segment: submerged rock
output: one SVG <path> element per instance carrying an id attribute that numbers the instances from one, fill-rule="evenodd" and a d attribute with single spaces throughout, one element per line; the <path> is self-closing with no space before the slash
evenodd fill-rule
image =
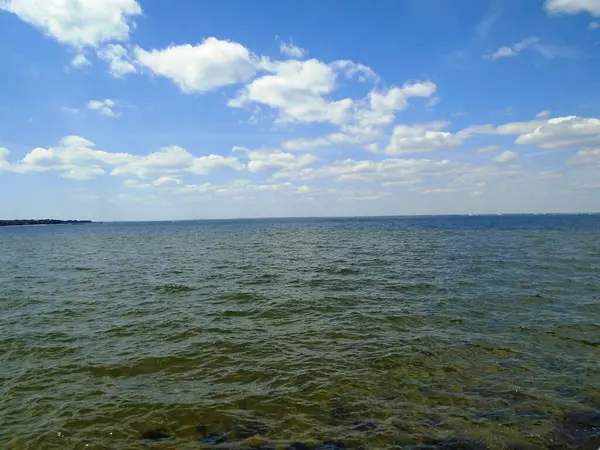
<path id="1" fill-rule="evenodd" d="M 202 437 L 201 442 L 211 445 L 216 445 L 221 443 L 225 441 L 227 437 L 226 434 L 222 433 L 207 433 Z"/>
<path id="2" fill-rule="evenodd" d="M 591 449 L 595 450 L 600 448 L 600 411 L 582 411 L 567 414 L 564 419 L 559 425 L 559 427 L 554 436 L 554 441 L 560 443 L 565 443 L 583 450 Z"/>
<path id="3" fill-rule="evenodd" d="M 286 450 L 312 450 L 311 447 L 303 443 L 293 443 L 287 447 Z"/>
<path id="4" fill-rule="evenodd" d="M 151 440 L 155 441 L 170 438 L 170 435 L 163 429 L 151 429 L 153 430 L 149 430 L 143 431 L 140 435 L 140 439 L 147 440 Z"/>

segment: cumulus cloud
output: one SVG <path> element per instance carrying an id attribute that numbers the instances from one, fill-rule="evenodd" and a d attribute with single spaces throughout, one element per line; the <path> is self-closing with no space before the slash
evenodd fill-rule
<path id="1" fill-rule="evenodd" d="M 284 55 L 293 58 L 300 59 L 304 57 L 307 52 L 306 50 L 298 46 L 297 46 L 290 42 L 291 43 L 280 42 L 280 52 Z"/>
<path id="2" fill-rule="evenodd" d="M 150 178 L 158 175 L 169 176 L 188 174 L 206 174 L 214 170 L 222 168 L 227 168 L 235 170 L 242 170 L 243 166 L 237 158 L 230 157 L 226 157 L 219 155 L 211 155 L 196 157 L 183 148 L 178 146 L 162 147 L 158 152 L 151 153 L 145 156 L 136 156 L 119 165 L 112 170 L 111 175 L 132 175 L 142 178 Z"/>
<path id="3" fill-rule="evenodd" d="M 530 145 L 534 145 L 547 149 L 568 148 L 580 146 L 600 145 L 600 119 L 596 118 L 588 118 L 576 116 L 567 116 L 565 117 L 553 118 L 546 121 L 535 121 L 509 124 L 498 127 L 499 134 L 519 134 L 515 142 L 519 144 Z"/>
<path id="4" fill-rule="evenodd" d="M 94 111 L 98 111 L 102 115 L 109 117 L 116 118 L 120 116 L 120 113 L 115 112 L 114 108 L 115 108 L 117 104 L 116 100 L 107 99 L 103 100 L 90 100 L 87 104 L 87 109 Z"/>
<path id="5" fill-rule="evenodd" d="M 368 96 L 368 108 L 358 108 L 355 114 L 355 118 L 358 124 L 362 126 L 385 126 L 390 124 L 394 121 L 396 112 L 407 108 L 409 104 L 408 99 L 416 97 L 427 98 L 432 96 L 437 91 L 437 86 L 431 82 L 417 82 L 419 83 L 406 84 L 401 87 L 394 86 L 387 90 L 370 92 Z"/>
<path id="6" fill-rule="evenodd" d="M 129 73 L 133 73 L 137 71 L 136 67 L 131 56 L 125 47 L 119 44 L 110 44 L 105 46 L 97 51 L 97 56 L 109 64 L 109 73 L 116 78 L 121 77 Z"/>
<path id="7" fill-rule="evenodd" d="M 370 92 L 363 104 L 356 104 L 351 118 L 351 123 L 340 125 L 340 131 L 316 138 L 288 140 L 283 143 L 283 147 L 289 150 L 304 150 L 338 144 L 359 144 L 371 142 L 381 135 L 381 128 L 390 124 L 395 120 L 396 112 L 407 108 L 409 99 L 415 97 L 429 97 L 434 94 L 437 88 L 435 84 L 430 82 L 420 82 L 411 84 L 407 83 L 402 87 L 394 86 L 386 90 Z"/>
<path id="8" fill-rule="evenodd" d="M 262 172 L 271 175 L 273 179 L 282 178 L 295 178 L 300 176 L 300 172 L 305 168 L 311 165 L 318 160 L 315 156 L 308 154 L 298 156 L 294 154 L 283 152 L 279 150 L 252 150 L 247 153 L 248 163 L 247 165 L 250 172 Z"/>
<path id="9" fill-rule="evenodd" d="M 466 134 L 455 134 L 441 130 L 448 125 L 446 122 L 432 122 L 434 123 L 411 125 L 397 125 L 394 129 L 389 145 L 386 147 L 385 152 L 390 155 L 407 154 L 429 152 L 457 146 L 461 144 L 467 136 Z"/>
<path id="10" fill-rule="evenodd" d="M 507 150 L 494 157 L 494 161 L 500 163 L 505 163 L 513 160 L 517 158 L 518 157 L 518 153 L 511 151 Z"/>
<path id="11" fill-rule="evenodd" d="M 70 65 L 75 68 L 80 68 L 91 65 L 91 64 L 87 58 L 84 53 L 79 53 L 71 60 Z"/>
<path id="12" fill-rule="evenodd" d="M 172 183 L 178 177 L 186 175 L 205 175 L 216 169 L 226 168 L 237 170 L 243 170 L 244 166 L 238 159 L 214 154 L 196 157 L 183 148 L 174 146 L 163 148 L 159 151 L 145 155 L 136 155 L 128 153 L 113 153 L 95 149 L 94 143 L 80 136 L 67 136 L 61 140 L 57 146 L 46 148 L 36 148 L 26 154 L 22 160 L 10 163 L 6 162 L 0 165 L 0 169 L 17 173 L 40 172 L 54 171 L 59 172 L 61 177 L 82 180 L 86 180 L 102 175 L 109 174 L 114 176 L 121 175 L 131 175 L 141 178 L 157 178 L 156 184 Z"/>
<path id="13" fill-rule="evenodd" d="M 258 68 L 259 61 L 249 50 L 239 43 L 210 37 L 199 44 L 193 45 L 188 44 L 171 46 L 164 49 L 156 49 L 147 51 L 138 47 L 134 52 L 138 63 L 156 75 L 170 79 L 185 93 L 206 92 L 220 87 L 245 81 L 254 75 Z"/>
<path id="14" fill-rule="evenodd" d="M 269 62 L 263 63 L 263 68 L 272 74 L 262 76 L 254 80 L 241 91 L 236 98 L 228 102 L 230 107 L 246 107 L 253 104 L 265 105 L 279 111 L 278 123 L 299 122 L 329 122 L 340 124 L 348 117 L 349 110 L 354 102 L 349 97 L 338 101 L 330 101 L 323 98 L 334 90 L 337 74 L 331 66 L 315 59 L 303 61 L 290 60 L 281 62 Z"/>
<path id="15" fill-rule="evenodd" d="M 76 48 L 91 47 L 96 47 L 108 41 L 127 41 L 132 27 L 132 18 L 143 13 L 140 5 L 134 0 L 45 0 L 41 1 L 23 0 L 2 0 L 0 4 L 0 8 L 15 14 L 24 21 L 40 29 L 47 35 L 60 42 Z"/>
<path id="16" fill-rule="evenodd" d="M 586 12 L 595 16 L 600 17 L 600 3 L 596 0 L 546 0 L 545 5 L 546 10 L 551 14 L 576 14 Z"/>

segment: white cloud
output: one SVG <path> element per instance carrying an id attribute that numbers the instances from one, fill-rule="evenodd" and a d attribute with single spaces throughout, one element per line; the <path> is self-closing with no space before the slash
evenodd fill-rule
<path id="1" fill-rule="evenodd" d="M 536 113 L 536 118 L 541 119 L 548 117 L 550 113 L 550 111 L 546 110 L 542 110 L 544 111 L 540 111 L 537 115 Z"/>
<path id="2" fill-rule="evenodd" d="M 571 158 L 569 162 L 573 164 L 579 164 L 592 165 L 597 164 L 600 168 L 600 148 L 594 148 L 590 149 L 585 149 L 577 151 L 574 157 Z"/>
<path id="3" fill-rule="evenodd" d="M 358 75 L 358 81 L 365 82 L 369 80 L 377 80 L 378 78 L 375 72 L 369 67 L 365 65 L 348 60 L 337 60 L 330 64 L 330 65 L 335 71 L 339 71 L 345 75 L 348 80 Z"/>
<path id="4" fill-rule="evenodd" d="M 310 178 L 332 178 L 339 182 L 368 182 L 394 184 L 412 184 L 419 183 L 426 177 L 447 175 L 458 169 L 459 165 L 448 160 L 410 159 L 391 158 L 379 161 L 347 159 L 335 162 L 328 166 L 321 167 L 310 173 Z"/>
<path id="5" fill-rule="evenodd" d="M 456 189 L 452 188 L 433 188 L 429 189 L 425 189 L 421 192 L 426 195 L 437 194 L 443 194 L 452 193 L 456 192 Z"/>
<path id="6" fill-rule="evenodd" d="M 503 58 L 514 57 L 526 50 L 534 51 L 549 60 L 558 57 L 572 58 L 577 56 L 577 52 L 572 49 L 565 47 L 561 47 L 554 45 L 542 43 L 540 39 L 536 37 L 524 39 L 523 40 L 514 45 L 501 47 L 489 56 L 490 59 L 495 60 Z"/>
<path id="7" fill-rule="evenodd" d="M 565 117 L 553 118 L 546 121 L 537 121 L 509 124 L 497 128 L 500 134 L 520 134 L 515 142 L 519 144 L 530 145 L 536 145 L 542 148 L 550 149 L 563 148 L 568 148 L 580 146 L 600 145 L 600 119 L 596 118 L 588 118 L 576 116 L 569 116 Z"/>
<path id="8" fill-rule="evenodd" d="M 93 111 L 98 111 L 102 115 L 109 117 L 116 118 L 121 115 L 113 110 L 117 104 L 115 100 L 107 99 L 104 100 L 90 100 L 87 104 L 87 108 Z"/>
<path id="9" fill-rule="evenodd" d="M 157 178 L 153 185 L 162 185 L 175 182 L 176 177 L 187 175 L 205 175 L 216 169 L 227 168 L 240 171 L 245 167 L 236 158 L 217 155 L 209 155 L 196 157 L 183 148 L 174 146 L 163 148 L 159 151 L 145 155 L 137 155 L 126 153 L 113 153 L 94 149 L 94 143 L 82 137 L 76 136 L 67 136 L 61 140 L 58 146 L 46 148 L 35 148 L 20 161 L 0 165 L 0 169 L 18 173 L 55 171 L 60 173 L 60 177 L 84 180 L 107 174 L 114 175 L 133 175 L 139 178 Z"/>
<path id="10" fill-rule="evenodd" d="M 355 116 L 356 122 L 362 126 L 385 126 L 391 124 L 395 118 L 395 112 L 408 108 L 408 99 L 415 97 L 427 98 L 432 96 L 437 90 L 437 86 L 431 82 L 417 82 L 419 83 L 406 84 L 402 87 L 398 87 L 394 86 L 386 91 L 379 92 L 375 91 L 370 92 L 368 98 L 368 108 L 360 108 L 356 111 Z"/>
<path id="11" fill-rule="evenodd" d="M 229 101 L 229 106 L 236 107 L 245 107 L 254 103 L 266 105 L 279 111 L 278 123 L 298 122 L 330 122 L 339 124 L 346 120 L 353 102 L 350 98 L 337 101 L 328 101 L 322 97 L 334 91 L 337 74 L 331 66 L 314 59 L 303 61 L 290 60 L 283 62 L 269 62 L 263 63 L 263 68 L 272 73 L 255 79 L 242 90 L 235 99 Z"/>
<path id="12" fill-rule="evenodd" d="M 248 152 L 248 170 L 251 172 L 261 172 L 270 174 L 274 179 L 281 178 L 296 178 L 303 169 L 311 165 L 318 160 L 315 156 L 308 154 L 298 156 L 291 153 L 283 152 L 279 150 L 253 150 Z"/>
<path id="13" fill-rule="evenodd" d="M 494 161 L 500 163 L 505 163 L 513 160 L 517 158 L 518 157 L 518 153 L 511 151 L 507 150 L 494 157 Z"/>
<path id="14" fill-rule="evenodd" d="M 300 59 L 304 57 L 307 52 L 306 50 L 293 44 L 294 43 L 288 43 L 282 42 L 280 45 L 280 51 L 282 54 L 292 58 Z"/>
<path id="15" fill-rule="evenodd" d="M 166 176 L 162 176 L 153 181 L 152 185 L 157 186 L 173 186 L 182 185 L 183 183 L 182 179 Z"/>
<path id="16" fill-rule="evenodd" d="M 107 41 L 128 41 L 132 18 L 142 13 L 142 9 L 135 0 L 47 0 L 40 1 L 28 0 L 5 0 L 0 3 L 0 8 L 16 14 L 22 20 L 40 29 L 47 35 L 62 43 L 78 48 L 82 48 L 86 46 L 95 47 Z"/>
<path id="17" fill-rule="evenodd" d="M 183 148 L 176 146 L 164 147 L 158 151 L 145 156 L 134 156 L 124 163 L 119 165 L 112 170 L 111 175 L 134 175 L 140 178 L 150 178 L 158 175 L 167 176 L 190 174 L 206 174 L 216 169 L 227 168 L 235 170 L 242 170 L 243 166 L 237 158 L 230 157 L 226 157 L 219 155 L 211 155 L 196 157 Z"/>
<path id="18" fill-rule="evenodd" d="M 389 145 L 385 149 L 386 153 L 392 155 L 407 154 L 429 152 L 451 147 L 455 147 L 462 144 L 466 136 L 443 131 L 440 131 L 448 125 L 446 122 L 432 122 L 434 123 L 411 125 L 397 125 L 394 129 Z"/>
<path id="19" fill-rule="evenodd" d="M 600 22 L 598 21 L 594 21 L 589 24 L 588 27 L 591 30 L 596 30 L 600 29 Z"/>
<path id="20" fill-rule="evenodd" d="M 75 68 L 81 68 L 86 66 L 90 66 L 91 64 L 87 58 L 86 57 L 84 53 L 79 53 L 71 60 L 70 65 Z"/>
<path id="21" fill-rule="evenodd" d="M 587 12 L 595 16 L 600 17 L 600 2 L 597 0 L 546 0 L 545 5 L 546 10 L 552 14 L 576 14 L 584 12 Z"/>
<path id="22" fill-rule="evenodd" d="M 360 144 L 372 141 L 378 138 L 382 132 L 381 128 L 392 123 L 395 118 L 395 113 L 408 107 L 408 99 L 415 97 L 429 97 L 436 92 L 436 84 L 429 82 L 420 82 L 411 84 L 406 84 L 402 87 L 393 87 L 384 91 L 371 91 L 363 105 L 356 105 L 352 119 L 353 123 L 340 125 L 340 130 L 318 138 L 288 140 L 283 143 L 283 147 L 289 150 L 305 150 L 338 144 Z"/>
<path id="23" fill-rule="evenodd" d="M 124 46 L 117 44 L 110 44 L 105 46 L 97 51 L 97 56 L 109 64 L 109 73 L 115 77 L 121 77 L 129 73 L 132 73 L 137 71 L 132 57 Z"/>
<path id="24" fill-rule="evenodd" d="M 238 43 L 211 37 L 196 45 L 175 45 L 162 49 L 156 49 L 148 51 L 140 48 L 135 48 L 135 55 L 139 64 L 150 70 L 153 74 L 171 79 L 184 93 L 204 92 L 213 90 L 220 87 L 237 83 L 247 80 L 255 74 L 258 68 L 259 61 L 248 49 Z"/>
<path id="25" fill-rule="evenodd" d="M 502 58 L 511 57 L 517 56 L 518 54 L 527 49 L 538 43 L 539 43 L 539 38 L 528 38 L 530 39 L 525 39 L 514 45 L 509 47 L 507 46 L 499 48 L 498 50 L 491 55 L 491 59 L 494 60 Z"/>

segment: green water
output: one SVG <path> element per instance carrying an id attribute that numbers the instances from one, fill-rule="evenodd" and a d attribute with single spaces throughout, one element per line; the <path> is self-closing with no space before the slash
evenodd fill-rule
<path id="1" fill-rule="evenodd" d="M 555 443 L 555 431 L 566 413 L 595 408 L 600 402 L 600 218 L 581 227 L 568 222 L 551 227 L 539 217 L 519 226 L 450 224 L 432 219 L 407 221 L 387 219 L 364 221 L 247 221 L 158 224 L 113 224 L 8 228 L 0 230 L 0 449 L 205 449 L 195 426 L 203 423 L 213 432 L 227 433 L 224 449 L 250 445 L 239 429 L 247 423 L 261 423 L 261 441 L 282 449 L 292 442 L 343 441 L 348 448 L 397 448 L 435 438 L 471 439 L 500 450 L 518 442 L 545 449 Z M 140 441 L 140 432 L 162 428 L 172 438 L 155 442 Z M 355 420 L 368 421 L 369 426 L 352 426 Z"/>

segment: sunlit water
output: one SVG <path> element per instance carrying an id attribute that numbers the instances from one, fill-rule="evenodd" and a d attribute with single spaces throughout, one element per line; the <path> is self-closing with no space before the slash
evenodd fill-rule
<path id="1" fill-rule="evenodd" d="M 571 448 L 581 444 L 564 437 L 565 414 L 596 409 L 600 401 L 600 216 L 471 217 L 226 221 L 69 225 L 0 228 L 0 449 L 198 449 L 222 439 L 221 448 L 267 445 L 284 449 L 294 441 L 314 446 L 333 440 L 350 448 L 394 448 L 453 438 L 474 441 L 493 449 L 520 444 L 538 448 Z M 600 435 L 600 424 L 587 424 L 578 438 Z M 164 440 L 142 440 L 141 432 L 157 430 Z M 198 424 L 205 424 L 209 437 L 198 432 Z"/>

